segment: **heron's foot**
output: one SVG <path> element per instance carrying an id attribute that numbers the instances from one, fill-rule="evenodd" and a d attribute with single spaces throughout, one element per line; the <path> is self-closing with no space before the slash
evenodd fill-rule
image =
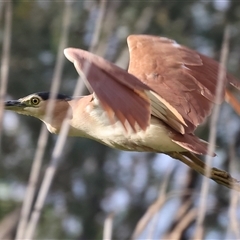
<path id="1" fill-rule="evenodd" d="M 210 178 L 215 181 L 219 183 L 228 187 L 229 188 L 234 189 L 238 191 L 240 191 L 240 182 L 234 178 L 227 172 L 216 168 L 212 168 L 211 171 L 211 176 Z"/>
<path id="2" fill-rule="evenodd" d="M 231 189 L 233 189 L 239 192 L 240 192 L 240 181 L 239 181 L 234 178 L 227 172 L 213 167 L 213 168 L 209 166 L 196 156 L 189 152 L 183 155 L 179 153 L 174 153 L 168 154 L 171 156 L 181 161 L 199 173 L 213 180 L 219 184 L 223 185 Z"/>
<path id="3" fill-rule="evenodd" d="M 227 172 L 223 170 L 221 170 L 217 168 L 213 167 L 212 170 L 212 172 L 213 176 L 222 177 L 220 178 L 229 179 L 233 179 L 231 175 Z"/>

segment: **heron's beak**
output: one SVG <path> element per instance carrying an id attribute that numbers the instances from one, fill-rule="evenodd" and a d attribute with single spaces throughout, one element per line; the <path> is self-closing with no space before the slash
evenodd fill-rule
<path id="1" fill-rule="evenodd" d="M 23 110 L 23 107 L 24 109 L 27 105 L 23 102 L 22 102 L 19 100 L 8 100 L 10 101 L 5 101 L 5 109 L 8 110 L 16 111 Z"/>

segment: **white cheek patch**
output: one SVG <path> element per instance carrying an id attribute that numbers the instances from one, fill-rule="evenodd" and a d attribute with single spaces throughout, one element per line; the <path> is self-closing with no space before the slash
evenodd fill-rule
<path id="1" fill-rule="evenodd" d="M 31 116 L 38 118 L 40 118 L 39 114 L 39 110 L 38 108 L 30 107 L 27 107 L 23 108 L 23 110 L 18 112 L 20 114 Z"/>

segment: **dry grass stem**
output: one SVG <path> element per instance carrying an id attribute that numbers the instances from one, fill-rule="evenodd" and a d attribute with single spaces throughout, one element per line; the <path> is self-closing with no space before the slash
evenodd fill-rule
<path id="1" fill-rule="evenodd" d="M 105 12 L 106 8 L 106 0 L 101 0 L 100 2 L 99 9 L 99 13 L 95 22 L 96 23 L 95 26 L 93 33 L 93 35 L 88 51 L 94 53 L 96 50 L 99 43 L 99 40 L 102 26 Z M 83 71 L 86 75 L 84 77 L 83 75 L 79 77 L 78 81 L 79 81 L 83 80 L 87 88 L 91 93 L 93 92 L 91 87 L 89 83 L 86 79 L 86 77 L 89 70 L 89 64 L 85 64 L 85 69 L 84 67 Z M 83 92 L 85 88 L 86 87 L 83 87 Z"/>
<path id="2" fill-rule="evenodd" d="M 4 240 L 5 239 L 11 239 L 12 233 L 15 232 L 16 226 L 17 226 L 20 215 L 20 208 L 16 208 L 16 209 L 5 216 L 3 217 L 5 218 L 1 219 L 0 226 L 0 239 Z"/>
<path id="3" fill-rule="evenodd" d="M 133 32 L 136 33 L 144 33 L 149 25 L 154 14 L 154 9 L 149 7 L 144 9 L 141 14 L 138 18 L 135 25 L 134 24 L 134 28 Z M 118 57 L 115 62 L 116 65 L 124 69 L 127 69 L 127 66 L 129 62 L 129 51 L 128 47 L 125 47 L 118 55 Z"/>
<path id="4" fill-rule="evenodd" d="M 45 126 L 45 124 L 42 124 L 40 135 L 38 141 L 37 148 L 33 162 L 26 194 L 23 204 L 20 221 L 17 230 L 16 239 L 21 239 L 25 234 L 27 226 L 27 224 L 32 224 L 28 221 L 33 201 L 40 172 L 43 158 L 47 142 L 48 136 L 48 131 Z M 55 96 L 59 88 L 63 67 L 64 60 L 63 51 L 66 46 L 67 46 L 69 31 L 71 15 L 71 5 L 68 3 L 66 3 L 64 13 L 62 30 L 60 40 L 57 57 L 56 65 L 54 71 L 53 79 L 51 89 L 51 99 Z M 47 108 L 46 118 L 51 119 L 51 115 L 53 110 L 54 105 L 52 100 L 50 103 Z"/>
<path id="5" fill-rule="evenodd" d="M 179 221 L 174 230 L 168 235 L 164 237 L 164 239 L 175 240 L 180 240 L 181 238 L 182 233 L 191 223 L 192 222 L 196 219 L 198 213 L 197 209 L 192 209 Z M 203 238 L 198 238 L 201 239 Z"/>
<path id="6" fill-rule="evenodd" d="M 191 199 L 187 199 L 189 200 L 183 202 L 179 208 L 174 218 L 174 223 L 179 222 L 183 219 L 187 212 L 190 208 L 192 204 L 192 200 Z"/>
<path id="7" fill-rule="evenodd" d="M 141 218 L 138 222 L 133 232 L 131 239 L 137 239 L 140 235 L 146 228 L 149 223 L 153 220 L 152 225 L 148 234 L 150 236 L 148 236 L 150 239 L 153 234 L 154 229 L 155 229 L 158 216 L 156 216 L 157 212 L 159 212 L 159 211 L 166 201 L 167 199 L 166 193 L 169 182 L 170 176 L 173 169 L 171 166 L 165 175 L 159 191 L 159 194 L 157 199 L 154 203 L 149 206 L 146 212 Z M 153 217 L 155 216 L 156 218 Z"/>
<path id="8" fill-rule="evenodd" d="M 113 223 L 114 214 L 112 213 L 110 213 L 105 220 L 104 223 L 103 236 L 103 240 L 110 240 L 112 239 Z"/>
<path id="9" fill-rule="evenodd" d="M 4 108 L 4 101 L 3 101 L 5 97 L 7 86 L 9 72 L 10 52 L 11 45 L 12 25 L 12 4 L 11 0 L 4 2 L 3 5 L 5 8 L 4 26 L 3 37 L 2 55 L 1 60 L 1 69 L 0 96 L 0 131 L 2 127 L 3 112 Z"/>
<path id="10" fill-rule="evenodd" d="M 212 171 L 214 169 L 211 169 L 212 157 L 211 157 L 215 151 L 216 136 L 217 128 L 217 123 L 220 110 L 220 106 L 216 105 L 213 110 L 213 111 L 210 122 L 210 130 L 209 141 L 208 156 L 206 156 L 206 163 L 205 176 L 210 177 L 211 177 Z M 221 58 L 220 61 L 221 67 L 219 68 L 218 81 L 216 92 L 216 101 L 217 103 L 221 99 L 222 93 L 225 89 L 223 89 L 224 87 L 224 80 L 226 72 L 225 69 L 226 64 L 228 55 L 229 33 L 229 27 L 226 27 L 224 33 L 224 37 L 221 54 Z M 200 200 L 199 211 L 196 225 L 196 229 L 194 235 L 194 239 L 198 239 L 202 236 L 203 230 L 203 224 L 205 216 L 206 210 L 207 200 L 207 196 L 209 189 L 209 182 L 208 178 L 204 178 L 203 181 L 201 191 L 201 196 Z"/>
<path id="11" fill-rule="evenodd" d="M 90 46 L 89 51 L 91 52 L 95 52 L 97 46 L 99 41 L 100 34 L 102 27 L 103 20 L 105 15 L 106 7 L 107 0 L 101 0 L 100 3 L 99 9 L 99 13 L 97 18 L 95 27 L 94 32 Z"/>
<path id="12" fill-rule="evenodd" d="M 239 208 L 239 193 L 234 191 L 233 190 L 230 194 L 230 201 L 229 212 L 229 216 L 230 222 L 228 231 L 232 231 L 237 239 L 240 239 L 240 235 L 239 224 L 237 214 L 237 212 Z M 229 165 L 230 171 L 231 173 L 235 173 L 237 168 L 236 167 L 236 162 L 235 149 L 234 145 L 236 144 L 230 144 L 230 149 L 229 153 L 230 161 L 230 167 Z"/>
<path id="13" fill-rule="evenodd" d="M 69 128 L 68 120 L 70 116 L 71 109 L 69 109 L 65 119 L 62 126 L 58 139 L 54 148 L 50 163 L 49 164 L 45 173 L 43 180 L 35 206 L 27 227 L 26 232 L 27 233 L 23 236 L 27 239 L 32 239 L 34 235 L 37 224 L 39 220 L 42 209 L 48 192 L 54 176 L 58 165 L 61 159 L 64 146 L 68 132 Z M 69 26 L 69 24 L 66 24 L 66 18 L 69 21 L 71 14 L 70 15 L 71 9 L 71 2 L 65 1 L 65 16 L 64 27 Z M 83 82 L 79 79 L 78 79 L 73 96 L 77 96 L 83 92 L 84 86 Z M 99 35 L 100 32 L 97 28 L 93 38 L 98 39 L 98 36 L 95 36 L 95 34 Z M 67 46 L 63 44 L 62 47 L 64 48 Z M 66 38 L 68 35 L 68 30 L 66 33 Z M 100 11 L 99 15 L 101 16 L 102 14 Z M 106 6 L 103 3 L 102 6 Z M 61 70 L 60 66 L 58 69 Z M 100 9 L 103 11 L 103 8 Z M 99 19 L 96 20 L 99 22 Z M 63 57 L 63 54 L 60 55 Z"/>

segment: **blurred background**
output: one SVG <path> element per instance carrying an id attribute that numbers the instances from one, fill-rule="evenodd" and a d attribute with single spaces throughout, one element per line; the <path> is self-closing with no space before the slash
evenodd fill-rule
<path id="1" fill-rule="evenodd" d="M 227 68 L 233 74 L 240 79 L 240 1 L 223 0 L 201 1 L 188 0 L 174 1 L 162 0 L 97 1 L 93 0 L 69 1 L 18 0 L 13 2 L 0 0 L 0 41 L 3 47 L 6 30 L 6 20 L 9 13 L 12 20 L 11 31 L 9 72 L 6 99 L 17 99 L 34 92 L 49 91 L 52 82 L 60 44 L 64 47 L 74 47 L 92 51 L 126 69 L 128 64 L 128 52 L 126 41 L 127 35 L 141 33 L 162 36 L 174 39 L 179 43 L 194 49 L 219 61 L 225 26 L 230 26 L 229 54 Z M 67 138 L 61 160 L 42 211 L 35 235 L 35 239 L 102 239 L 105 219 L 112 220 L 113 239 L 153 239 L 191 239 L 195 230 L 203 177 L 191 170 L 182 163 L 161 154 L 123 152 L 111 149 L 91 140 L 76 138 Z M 41 128 L 41 122 L 36 119 L 5 111 L 1 129 L 0 176 L 0 239 L 15 239 L 21 210 Z M 210 188 L 206 200 L 206 215 L 201 239 L 239 239 L 240 209 L 238 195 L 210 180 Z M 240 179 L 239 169 L 240 143 L 240 118 L 225 102 L 221 108 L 217 129 L 217 156 L 213 160 L 213 166 L 229 171 L 235 178 Z M 78 76 L 72 64 L 65 60 L 61 76 L 60 92 L 72 96 Z M 58 136 L 49 135 L 37 186 L 39 188 Z M 198 137 L 208 140 L 209 126 L 208 121 L 197 130 Z M 94 40 L 97 27 L 99 31 L 99 37 Z M 64 30 L 66 35 L 65 41 L 61 42 Z M 1 58 L 4 52 L 1 47 Z M 38 193 L 37 189 L 34 200 Z"/>

